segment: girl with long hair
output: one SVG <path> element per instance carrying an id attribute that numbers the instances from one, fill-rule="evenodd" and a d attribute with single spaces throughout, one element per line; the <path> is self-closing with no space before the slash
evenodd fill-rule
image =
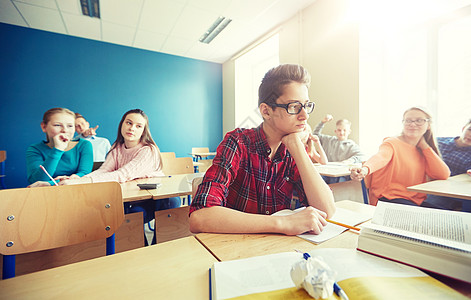
<path id="1" fill-rule="evenodd" d="M 351 168 L 351 178 L 359 181 L 366 177 L 366 183 L 369 188 L 370 204 L 376 205 L 377 200 L 419 206 L 430 206 L 425 203 L 426 194 L 408 191 L 407 187 L 425 182 L 431 179 L 447 179 L 450 175 L 450 170 L 440 157 L 431 126 L 432 117 L 423 107 L 411 107 L 403 113 L 403 130 L 399 136 L 386 138 L 381 145 L 378 152 L 365 162 L 361 168 Z"/>
<path id="2" fill-rule="evenodd" d="M 59 185 L 86 183 L 116 181 L 120 183 L 140 178 L 146 178 L 159 176 L 163 176 L 160 150 L 152 138 L 149 127 L 149 120 L 146 114 L 140 109 L 133 109 L 124 114 L 119 124 L 118 128 L 117 137 L 111 148 L 103 165 L 97 170 L 79 179 L 70 179 L 62 180 Z M 153 211 L 157 210 L 180 207 L 181 201 L 179 197 L 173 197 L 156 201 L 152 200 L 142 206 L 133 205 L 127 205 L 125 208 L 126 213 L 139 211 L 143 211 L 144 215 L 144 222 L 146 223 L 153 219 Z"/>

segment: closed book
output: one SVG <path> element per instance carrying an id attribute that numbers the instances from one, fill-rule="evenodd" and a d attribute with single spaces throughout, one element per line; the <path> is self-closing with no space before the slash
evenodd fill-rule
<path id="1" fill-rule="evenodd" d="M 471 214 L 469 213 L 435 209 L 382 202 L 380 201 L 377 206 L 371 223 L 363 225 L 358 242 L 358 250 L 366 252 L 390 259 L 413 266 L 467 282 L 471 282 Z"/>

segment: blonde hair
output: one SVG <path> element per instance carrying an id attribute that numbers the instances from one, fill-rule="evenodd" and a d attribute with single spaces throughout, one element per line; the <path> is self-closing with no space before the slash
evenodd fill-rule
<path id="1" fill-rule="evenodd" d="M 47 125 L 50 120 L 52 116 L 52 115 L 60 113 L 65 113 L 70 115 L 73 116 L 74 120 L 76 119 L 75 113 L 70 110 L 66 108 L 53 108 L 46 111 L 43 116 L 42 123 L 42 124 Z M 49 138 L 46 133 L 46 142 L 49 142 Z"/>
<path id="2" fill-rule="evenodd" d="M 440 155 L 440 153 L 437 146 L 436 140 L 435 140 L 431 126 L 427 129 L 423 136 L 426 143 L 439 155 Z M 403 117 L 410 111 L 415 110 L 423 112 L 428 120 L 429 125 L 432 123 L 432 117 L 431 115 L 425 108 L 416 106 L 408 109 L 403 113 Z"/>

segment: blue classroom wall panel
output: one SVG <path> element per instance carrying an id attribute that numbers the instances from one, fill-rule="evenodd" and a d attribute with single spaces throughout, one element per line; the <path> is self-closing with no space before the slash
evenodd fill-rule
<path id="1" fill-rule="evenodd" d="M 7 150 L 6 173 L 6 184 L 8 188 L 27 187 L 25 153 L 28 146 L 46 138 L 39 125 L 45 111 L 54 107 L 66 107 L 85 116 L 92 126 L 99 125 L 98 136 L 107 137 L 112 144 L 116 138 L 119 122 L 123 114 L 130 109 L 141 108 L 149 117 L 151 134 L 162 152 L 175 152 L 177 156 L 189 156 L 192 147 L 209 147 L 213 152 L 222 139 L 222 65 L 214 63 L 74 37 L 0 23 L 0 124 L 3 129 L 0 135 L 0 150 Z"/>

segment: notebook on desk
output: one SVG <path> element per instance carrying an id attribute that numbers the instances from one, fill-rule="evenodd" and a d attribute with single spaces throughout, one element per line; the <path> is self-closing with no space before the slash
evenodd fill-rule
<path id="1" fill-rule="evenodd" d="M 372 215 L 365 214 L 361 214 L 350 210 L 337 207 L 334 215 L 331 219 L 338 222 L 352 226 L 356 226 L 369 220 L 372 218 Z M 315 234 L 305 233 L 297 236 L 317 244 L 321 243 L 337 236 L 348 229 L 344 227 L 334 224 L 328 223 L 324 228 L 322 232 L 317 235 Z M 275 213 L 272 215 L 287 215 L 295 213 L 305 208 L 306 207 L 302 207 L 295 210 L 290 210 L 286 209 Z"/>

